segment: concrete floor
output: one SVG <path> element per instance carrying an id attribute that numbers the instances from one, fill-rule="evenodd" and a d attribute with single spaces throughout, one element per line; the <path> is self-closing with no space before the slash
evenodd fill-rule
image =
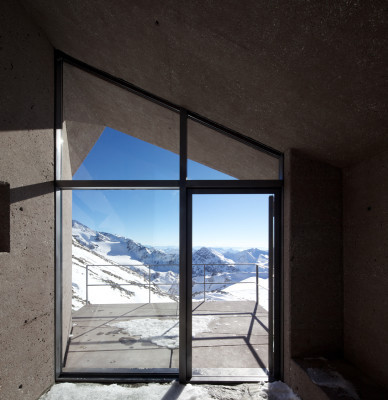
<path id="1" fill-rule="evenodd" d="M 177 348 L 171 349 L 143 340 L 111 325 L 117 322 L 144 319 L 178 319 L 178 303 L 140 304 L 88 305 L 73 313 L 73 331 L 66 358 L 64 372 L 135 372 L 139 369 L 143 372 L 178 372 L 179 353 Z M 233 302 L 218 302 L 193 303 L 193 314 L 196 318 L 212 316 L 206 332 L 197 333 L 193 339 L 192 363 L 194 376 L 265 376 L 265 371 L 268 367 L 268 312 L 254 302 L 245 301 Z"/>

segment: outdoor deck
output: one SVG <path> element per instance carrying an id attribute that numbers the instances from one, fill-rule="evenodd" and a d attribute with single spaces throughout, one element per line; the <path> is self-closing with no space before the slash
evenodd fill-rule
<path id="1" fill-rule="evenodd" d="M 178 372 L 178 347 L 172 344 L 174 333 L 170 328 L 160 336 L 162 342 L 139 335 L 130 336 L 124 329 L 113 326 L 118 322 L 130 321 L 142 324 L 142 320 L 155 325 L 153 320 L 169 323 L 175 328 L 175 340 L 178 321 L 178 303 L 148 303 L 138 304 L 86 305 L 73 314 L 73 331 L 66 358 L 64 372 L 133 372 L 138 369 L 159 372 Z M 268 312 L 252 301 L 193 302 L 193 323 L 198 331 L 193 339 L 193 375 L 220 376 L 242 376 L 263 377 L 268 366 Z M 165 336 L 170 338 L 165 347 L 163 343 Z"/>

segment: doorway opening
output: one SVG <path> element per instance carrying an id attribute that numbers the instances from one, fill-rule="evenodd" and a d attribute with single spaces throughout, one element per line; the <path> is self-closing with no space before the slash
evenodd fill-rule
<path id="1" fill-rule="evenodd" d="M 57 51 L 56 74 L 56 312 L 56 376 L 58 381 L 74 380 L 113 381 L 144 381 L 177 378 L 181 381 L 234 382 L 253 381 L 281 377 L 281 328 L 280 319 L 282 168 L 282 154 L 256 141 L 84 64 Z"/>
<path id="2" fill-rule="evenodd" d="M 274 353 L 271 344 L 273 324 L 269 325 L 272 298 L 273 252 L 268 250 L 273 244 L 273 232 L 269 224 L 273 224 L 273 214 L 270 218 L 269 201 L 273 202 L 273 196 L 266 194 L 207 194 L 204 190 L 202 194 L 193 194 L 192 201 L 192 372 L 194 377 L 210 376 L 227 379 L 242 377 L 254 379 L 258 377 L 267 378 L 269 371 L 270 359 Z"/>

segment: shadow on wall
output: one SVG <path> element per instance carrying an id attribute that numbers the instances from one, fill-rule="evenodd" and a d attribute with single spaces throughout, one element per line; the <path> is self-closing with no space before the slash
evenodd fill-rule
<path id="1" fill-rule="evenodd" d="M 10 204 L 15 203 L 29 199 L 45 195 L 46 194 L 54 192 L 54 181 L 47 181 L 49 182 L 44 182 L 31 185 L 13 188 L 10 191 Z"/>

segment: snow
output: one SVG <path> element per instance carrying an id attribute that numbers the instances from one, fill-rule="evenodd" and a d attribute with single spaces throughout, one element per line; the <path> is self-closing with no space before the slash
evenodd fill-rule
<path id="1" fill-rule="evenodd" d="M 210 248 L 204 247 L 203 247 L 193 253 L 193 265 L 197 264 L 203 266 L 200 264 L 234 264 L 234 261 L 225 257 L 225 256 L 216 250 Z"/>
<path id="2" fill-rule="evenodd" d="M 108 324 L 111 326 L 116 327 L 121 329 L 130 336 L 140 336 L 140 341 L 149 341 L 161 347 L 166 347 L 170 349 L 174 349 L 179 347 L 179 323 L 178 319 L 166 318 L 167 319 L 146 318 L 141 319 L 135 319 Z M 211 316 L 193 316 L 192 325 L 192 335 L 195 336 L 200 333 L 205 332 L 209 332 L 209 323 L 215 319 Z"/>
<path id="3" fill-rule="evenodd" d="M 149 299 L 148 272 L 148 267 L 141 264 L 137 260 L 133 260 L 126 256 L 125 262 L 128 265 L 122 266 L 111 259 L 116 257 L 121 262 L 121 256 L 113 256 L 107 260 L 107 255 L 93 250 L 74 239 L 72 252 L 73 264 L 72 273 L 73 295 L 73 309 L 76 310 L 86 304 L 86 268 L 88 265 L 88 284 L 105 284 L 108 286 L 90 286 L 88 289 L 88 299 L 91 304 L 119 304 L 131 302 L 144 303 L 148 303 Z M 178 299 L 171 293 L 158 287 L 153 286 L 151 292 L 151 302 L 173 302 Z M 113 284 L 123 284 L 127 286 L 116 286 Z"/>
<path id="4" fill-rule="evenodd" d="M 248 274 L 245 273 L 233 273 L 232 276 L 233 280 L 240 280 L 240 282 L 233 284 L 225 285 L 225 277 L 218 275 L 214 277 L 214 282 L 224 282 L 218 285 L 222 289 L 215 290 L 217 287 L 217 283 L 206 283 L 206 301 L 256 301 L 256 277 L 254 276 L 244 279 L 242 278 Z M 259 278 L 259 305 L 268 311 L 268 298 L 269 294 L 268 289 L 268 279 Z M 203 290 L 203 284 L 198 284 L 193 286 L 193 301 L 203 301 L 204 297 Z"/>
<path id="5" fill-rule="evenodd" d="M 109 233 L 95 231 L 76 221 L 73 221 L 73 266 L 72 273 L 73 295 L 73 309 L 77 310 L 86 304 L 86 272 L 88 268 L 88 283 L 101 286 L 88 286 L 88 299 L 91 304 L 149 303 L 179 302 L 179 268 L 177 264 L 179 252 L 177 248 L 145 246 L 130 239 Z M 259 304 L 268 311 L 268 251 L 257 249 L 250 249 L 238 251 L 231 249 L 214 249 L 202 247 L 193 252 L 193 282 L 193 301 L 203 301 L 205 289 L 206 301 L 256 301 L 256 266 L 245 263 L 258 263 L 259 277 Z M 79 384 L 65 383 L 54 385 L 48 393 L 42 396 L 40 400 L 95 399 L 129 400 L 144 399 L 204 400 L 211 399 L 249 399 L 296 400 L 300 399 L 282 382 L 251 384 L 244 384 L 235 386 L 209 385 L 181 385 L 175 382 L 169 384 L 127 385 L 117 385 Z M 178 317 L 154 318 L 138 318 L 109 323 L 110 326 L 117 328 L 140 341 L 147 341 L 164 348 L 175 349 L 179 347 L 179 324 Z M 210 331 L 210 326 L 216 323 L 216 318 L 210 315 L 193 315 L 192 326 L 193 336 Z M 212 266 L 208 264 L 225 264 Z"/>
<path id="6" fill-rule="evenodd" d="M 77 221 L 73 220 L 72 225 L 72 232 L 74 239 L 82 245 L 96 252 L 104 255 L 106 259 L 123 264 L 131 264 L 135 263 L 139 264 L 139 260 L 149 265 L 158 264 L 179 264 L 179 258 L 177 254 L 168 254 L 162 251 L 152 247 L 147 247 L 128 238 L 110 233 L 94 231 L 81 223 Z"/>
<path id="7" fill-rule="evenodd" d="M 268 259 L 268 252 L 267 250 L 263 250 L 256 248 L 252 248 L 250 249 L 246 249 L 239 252 L 228 252 L 224 253 L 224 256 L 231 259 L 236 263 L 255 263 L 259 261 L 267 261 Z"/>
<path id="8" fill-rule="evenodd" d="M 73 293 L 73 309 L 77 310 L 86 304 L 86 268 L 88 268 L 88 283 L 95 286 L 88 286 L 88 301 L 92 304 L 111 304 L 161 302 L 179 302 L 179 268 L 176 264 L 178 259 L 176 251 L 169 253 L 152 247 L 148 247 L 127 238 L 109 233 L 95 231 L 76 221 L 73 221 L 73 269 L 72 273 Z M 202 247 L 193 253 L 193 282 L 193 301 L 215 301 L 256 301 L 256 266 L 242 263 L 250 261 L 257 262 L 259 269 L 259 304 L 268 311 L 268 251 L 256 249 L 249 249 L 238 252 L 224 252 L 229 258 L 216 249 Z"/>
<path id="9" fill-rule="evenodd" d="M 262 400 L 266 399 L 275 400 L 300 400 L 287 385 L 281 382 L 250 384 L 243 384 L 235 386 L 215 385 L 182 385 L 174 381 L 174 382 L 166 384 L 159 384 L 155 383 L 140 385 L 118 385 L 116 384 L 108 385 L 81 383 L 76 384 L 72 383 L 62 383 L 54 385 L 49 392 L 41 396 L 40 400 L 89 400 L 93 397 L 93 400 L 164 400 L 168 399 L 181 400 L 212 400 L 216 399 L 221 400 L 225 399 L 232 400 Z"/>
<path id="10" fill-rule="evenodd" d="M 285 383 L 280 381 L 276 381 L 276 382 L 269 383 L 267 387 L 264 391 L 268 396 L 269 399 L 274 400 L 300 400 L 299 396 L 296 395 Z"/>
<path id="11" fill-rule="evenodd" d="M 357 394 L 355 389 L 352 384 L 343 378 L 342 375 L 335 371 L 330 371 L 318 368 L 308 368 L 307 373 L 313 382 L 318 385 L 332 388 L 337 389 L 341 389 L 345 392 L 347 396 L 356 400 L 359 400 L 359 396 Z"/>

